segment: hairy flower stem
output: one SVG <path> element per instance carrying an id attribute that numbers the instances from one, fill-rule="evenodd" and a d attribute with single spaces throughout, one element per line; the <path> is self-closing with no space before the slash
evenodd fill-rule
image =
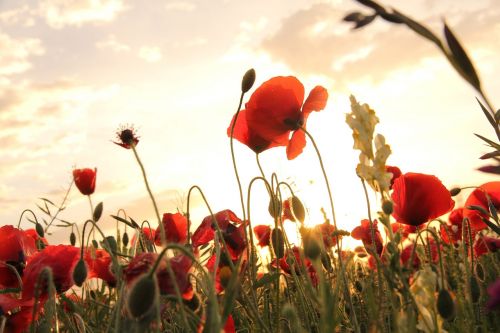
<path id="1" fill-rule="evenodd" d="M 147 178 L 145 169 L 139 157 L 134 144 L 131 147 L 135 157 L 141 169 L 145 185 L 151 200 L 153 204 L 156 215 L 161 233 L 160 233 L 162 245 L 166 246 L 167 245 L 166 238 L 165 229 L 162 222 L 156 202 L 149 185 Z"/>
<path id="2" fill-rule="evenodd" d="M 344 293 L 348 303 L 354 326 L 355 331 L 358 333 L 360 332 L 359 323 L 358 325 L 357 316 L 353 304 L 351 294 L 349 291 L 347 278 L 342 257 L 342 254 L 339 240 L 337 235 L 337 240 L 336 245 L 338 253 L 338 260 L 340 268 L 342 278 L 344 286 Z M 304 128 L 300 126 L 300 130 L 302 130 L 310 140 L 317 154 L 320 165 L 324 178 L 325 184 L 327 188 L 332 216 L 333 224 L 336 230 L 338 229 L 337 226 L 332 194 L 327 175 L 324 166 L 320 152 L 311 134 Z"/>
<path id="3" fill-rule="evenodd" d="M 91 220 L 95 222 L 94 219 L 94 209 L 91 197 L 91 195 L 87 195 L 89 202 L 91 213 Z M 92 239 L 95 239 L 95 229 L 93 225 L 92 228 L 90 232 L 92 235 Z"/>

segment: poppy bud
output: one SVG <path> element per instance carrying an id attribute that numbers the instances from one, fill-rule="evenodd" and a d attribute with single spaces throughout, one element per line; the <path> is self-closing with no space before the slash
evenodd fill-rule
<path id="1" fill-rule="evenodd" d="M 441 289 L 439 292 L 437 300 L 437 308 L 439 313 L 444 319 L 449 320 L 453 319 L 455 315 L 455 304 L 449 292 L 445 289 Z"/>
<path id="2" fill-rule="evenodd" d="M 37 233 L 39 236 L 40 237 L 44 237 L 44 230 L 41 224 L 37 222 L 35 226 L 35 229 Z"/>
<path id="3" fill-rule="evenodd" d="M 81 287 L 86 279 L 87 275 L 87 269 L 85 263 L 81 258 L 77 263 L 73 271 L 73 279 L 75 283 L 77 286 Z"/>
<path id="4" fill-rule="evenodd" d="M 200 300 L 197 294 L 193 294 L 193 296 L 192 298 L 188 300 L 184 300 L 184 302 L 188 308 L 195 312 L 200 308 Z"/>
<path id="5" fill-rule="evenodd" d="M 124 247 L 128 247 L 127 246 L 129 242 L 129 237 L 127 232 L 125 231 L 122 238 L 122 242 Z"/>
<path id="6" fill-rule="evenodd" d="M 279 259 L 281 259 L 284 255 L 284 237 L 283 232 L 279 229 L 273 229 L 271 233 L 271 240 L 272 246 L 275 256 Z"/>
<path id="7" fill-rule="evenodd" d="M 321 253 L 321 248 L 318 242 L 314 237 L 310 236 L 309 236 L 305 238 L 304 239 L 304 253 L 306 257 L 313 260 L 317 259 Z"/>
<path id="8" fill-rule="evenodd" d="M 272 195 L 269 203 L 268 210 L 269 214 L 275 219 L 279 218 L 281 214 L 281 203 L 277 197 L 277 196 Z"/>
<path id="9" fill-rule="evenodd" d="M 220 268 L 219 273 L 220 284 L 224 287 L 224 289 L 228 287 L 232 274 L 232 272 L 229 266 L 222 266 L 224 267 Z"/>
<path id="10" fill-rule="evenodd" d="M 385 214 L 389 215 L 393 213 L 393 205 L 392 201 L 388 200 L 384 200 L 384 202 L 382 204 L 382 209 Z"/>
<path id="11" fill-rule="evenodd" d="M 481 295 L 480 288 L 478 281 L 476 277 L 472 275 L 470 279 L 470 286 L 471 298 L 473 303 L 477 303 L 478 302 Z"/>
<path id="12" fill-rule="evenodd" d="M 71 232 L 70 237 L 70 244 L 73 246 L 75 246 L 76 242 L 76 236 L 74 232 Z"/>
<path id="13" fill-rule="evenodd" d="M 149 274 L 145 274 L 137 280 L 130 290 L 127 300 L 127 304 L 129 312 L 132 317 L 137 319 L 142 317 L 148 313 L 152 308 L 156 301 L 158 293 L 158 289 L 157 284 L 155 280 L 155 276 L 150 276 Z"/>
<path id="14" fill-rule="evenodd" d="M 256 74 L 254 68 L 250 69 L 245 73 L 243 77 L 242 82 L 241 88 L 243 93 L 245 93 L 249 91 L 252 87 L 254 83 L 256 78 Z"/>
<path id="15" fill-rule="evenodd" d="M 101 201 L 95 208 L 93 214 L 93 221 L 96 222 L 101 218 L 103 210 L 103 204 Z"/>
<path id="16" fill-rule="evenodd" d="M 107 242 L 103 242 L 103 243 L 106 247 L 106 249 L 109 245 L 109 249 L 107 249 L 108 251 L 115 252 L 117 251 L 117 244 L 116 240 L 114 236 L 107 236 L 106 239 Z"/>
<path id="17" fill-rule="evenodd" d="M 330 257 L 326 251 L 323 251 L 321 254 L 321 261 L 322 265 L 327 271 L 331 271 L 332 267 L 331 261 Z"/>
<path id="18" fill-rule="evenodd" d="M 94 239 L 93 238 L 92 243 L 93 247 L 97 249 L 99 246 L 98 247 L 98 242 Z"/>
<path id="19" fill-rule="evenodd" d="M 302 203 L 298 197 L 294 196 L 291 199 L 291 204 L 292 210 L 294 217 L 302 223 L 304 222 L 305 218 L 305 209 Z"/>
<path id="20" fill-rule="evenodd" d="M 485 276 L 484 268 L 483 268 L 482 264 L 478 262 L 475 266 L 475 272 L 478 279 L 482 282 L 484 282 Z"/>
<path id="21" fill-rule="evenodd" d="M 450 190 L 450 194 L 452 197 L 457 195 L 461 192 L 461 188 L 453 188 Z"/>

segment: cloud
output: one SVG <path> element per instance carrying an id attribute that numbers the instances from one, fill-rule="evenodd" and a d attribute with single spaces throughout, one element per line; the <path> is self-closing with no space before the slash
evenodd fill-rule
<path id="1" fill-rule="evenodd" d="M 175 11 L 190 12 L 194 11 L 197 7 L 194 3 L 186 1 L 173 1 L 171 2 L 170 2 L 165 5 L 165 9 L 168 11 Z"/>
<path id="2" fill-rule="evenodd" d="M 119 42 L 114 35 L 109 35 L 105 40 L 99 41 L 95 44 L 98 49 L 110 49 L 115 52 L 126 52 L 131 50 L 131 48 L 129 45 Z"/>
<path id="3" fill-rule="evenodd" d="M 7 25 L 20 25 L 26 27 L 30 27 L 35 25 L 35 20 L 36 10 L 32 9 L 28 5 L 24 5 L 24 6 L 17 8 L 9 10 L 3 11 L 0 14 L 0 22 Z"/>
<path id="4" fill-rule="evenodd" d="M 351 26 L 341 21 L 347 12 L 329 4 L 321 3 L 299 11 L 284 19 L 280 28 L 271 36 L 263 40 L 261 48 L 275 60 L 286 64 L 295 71 L 311 75 L 327 75 L 335 79 L 337 85 L 343 86 L 355 80 L 362 79 L 379 80 L 384 78 L 390 71 L 416 66 L 427 57 L 441 56 L 435 47 L 405 27 L 391 25 L 378 19 L 372 25 L 356 31 L 349 31 Z M 500 10 L 494 9 L 486 11 L 477 8 L 467 13 L 457 10 L 447 12 L 447 16 L 454 24 L 455 30 L 460 32 L 461 39 L 471 42 L 470 46 L 493 40 L 491 33 L 499 35 Z M 439 17 L 424 19 L 418 18 L 427 24 L 431 23 L 433 29 L 443 29 Z M 489 35 L 483 33 L 489 30 Z"/>
<path id="5" fill-rule="evenodd" d="M 103 23 L 113 21 L 120 12 L 124 11 L 126 7 L 123 0 L 102 0 L 98 1 L 92 0 L 45 0 L 40 4 L 39 9 L 40 14 L 46 21 L 49 26 L 55 29 L 60 29 L 66 26 L 80 26 L 87 23 Z"/>
<path id="6" fill-rule="evenodd" d="M 160 48 L 155 46 L 144 46 L 139 49 L 139 51 L 138 56 L 142 59 L 148 62 L 152 63 L 160 61 L 162 58 L 162 54 Z"/>
<path id="7" fill-rule="evenodd" d="M 3 75 L 9 75 L 22 73 L 30 69 L 32 65 L 28 59 L 32 56 L 38 56 L 44 54 L 45 51 L 40 40 L 33 38 L 26 38 L 16 39 L 4 33 L 0 33 L 0 77 Z"/>

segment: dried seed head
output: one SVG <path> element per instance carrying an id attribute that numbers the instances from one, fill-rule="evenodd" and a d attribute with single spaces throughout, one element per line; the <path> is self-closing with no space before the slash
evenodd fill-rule
<path id="1" fill-rule="evenodd" d="M 249 91 L 252 87 L 254 83 L 256 78 L 256 74 L 254 68 L 250 69 L 244 74 L 242 81 L 241 88 L 243 93 L 245 93 Z"/>
<path id="2" fill-rule="evenodd" d="M 155 277 L 148 274 L 144 274 L 143 276 L 138 278 L 138 279 L 132 287 L 128 295 L 127 301 L 127 305 L 130 315 L 134 318 L 139 319 L 145 315 L 153 308 L 158 296 L 158 289 Z"/>
<path id="3" fill-rule="evenodd" d="M 444 319 L 449 320 L 453 319 L 455 316 L 455 304 L 450 293 L 445 289 L 441 289 L 439 292 L 437 300 L 437 308 L 439 313 Z"/>
<path id="4" fill-rule="evenodd" d="M 81 258 L 77 263 L 73 271 L 73 279 L 76 285 L 80 287 L 82 286 L 87 277 L 87 270 L 85 262 Z"/>

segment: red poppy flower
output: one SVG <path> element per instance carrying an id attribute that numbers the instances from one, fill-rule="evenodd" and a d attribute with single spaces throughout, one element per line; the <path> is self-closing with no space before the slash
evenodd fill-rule
<path id="1" fill-rule="evenodd" d="M 189 279 L 189 271 L 192 265 L 192 263 L 189 257 L 182 255 L 178 255 L 168 259 L 173 272 L 174 272 L 176 282 L 184 299 L 192 299 L 193 291 L 191 283 Z M 123 271 L 124 277 L 128 285 L 132 284 L 138 277 L 148 272 L 152 268 L 158 257 L 158 253 L 144 252 L 134 257 Z M 156 270 L 156 275 L 160 292 L 165 295 L 175 295 L 175 289 L 167 269 L 166 259 L 164 257 Z"/>
<path id="2" fill-rule="evenodd" d="M 398 177 L 402 175 L 402 173 L 400 169 L 396 166 L 386 166 L 386 172 L 388 172 L 392 174 L 392 176 L 390 186 L 389 188 L 392 189 L 394 182 Z"/>
<path id="3" fill-rule="evenodd" d="M 291 275 L 293 266 L 295 274 L 300 275 L 302 269 L 306 271 L 309 275 L 314 286 L 318 286 L 318 279 L 317 274 L 310 260 L 306 258 L 300 254 L 300 247 L 294 246 L 287 252 L 283 258 L 279 259 L 279 266 L 286 274 Z M 272 264 L 275 265 L 275 262 Z"/>
<path id="4" fill-rule="evenodd" d="M 361 221 L 361 226 L 357 226 L 352 230 L 351 235 L 354 239 L 361 240 L 366 250 L 370 253 L 373 249 L 373 245 L 375 245 L 376 251 L 379 256 L 382 252 L 383 246 L 382 238 L 377 226 L 377 220 L 373 220 L 373 230 L 374 238 L 372 238 L 372 231 L 370 227 L 370 222 L 367 218 Z"/>
<path id="5" fill-rule="evenodd" d="M 73 275 L 73 270 L 77 262 L 80 258 L 80 249 L 76 247 L 68 245 L 62 245 L 52 246 L 50 245 L 41 251 L 36 253 L 28 261 L 23 276 L 23 292 L 22 290 L 23 299 L 28 299 L 34 296 L 35 287 L 39 275 L 45 267 L 49 267 L 52 271 L 54 284 L 58 293 L 67 291 L 74 283 L 72 275 Z M 46 288 L 42 288 L 42 297 L 46 295 Z"/>
<path id="6" fill-rule="evenodd" d="M 393 222 L 395 223 L 391 223 L 391 226 L 393 233 L 397 233 L 397 232 L 401 233 L 402 239 L 403 240 L 407 239 L 410 234 L 413 234 L 418 232 L 419 228 L 411 225 L 401 224 L 403 223 Z"/>
<path id="7" fill-rule="evenodd" d="M 119 142 L 113 142 L 116 144 L 124 148 L 129 149 L 136 146 L 139 141 L 138 137 L 139 138 L 136 134 L 136 129 L 132 126 L 126 125 L 119 128 L 116 134 L 118 141 Z"/>
<path id="8" fill-rule="evenodd" d="M 237 259 L 246 247 L 246 242 L 244 229 L 247 225 L 230 210 L 224 210 L 214 214 L 215 220 L 222 232 L 224 240 L 233 259 Z M 193 246 L 196 247 L 206 244 L 213 240 L 215 235 L 215 228 L 212 222 L 212 216 L 210 215 L 205 217 L 200 225 L 193 234 L 192 241 Z"/>
<path id="9" fill-rule="evenodd" d="M 334 234 L 336 230 L 334 226 L 325 222 L 321 224 L 314 226 L 313 231 L 314 232 L 319 236 L 318 239 L 321 238 L 325 247 L 326 248 L 330 248 L 337 244 L 337 239 L 341 237 Z"/>
<path id="10" fill-rule="evenodd" d="M 500 278 L 496 278 L 498 279 L 487 287 L 487 292 L 489 296 L 488 300 L 486 303 L 486 308 L 490 311 L 492 311 L 496 309 L 500 309 Z"/>
<path id="11" fill-rule="evenodd" d="M 19 287 L 17 276 L 6 264 L 13 266 L 22 277 L 23 272 L 27 258 L 34 254 L 37 250 L 34 239 L 25 232 L 16 228 L 11 225 L 6 225 L 1 227 L 0 228 L 0 286 L 8 288 L 15 288 Z"/>
<path id="12" fill-rule="evenodd" d="M 85 261 L 87 262 L 89 271 L 88 278 L 96 277 L 106 282 L 110 287 L 114 287 L 116 284 L 116 279 L 114 275 L 111 270 L 112 266 L 112 259 L 109 253 L 103 249 L 96 249 L 93 251 L 86 251 L 85 256 Z"/>
<path id="13" fill-rule="evenodd" d="M 433 263 L 438 263 L 439 257 L 437 245 L 433 238 L 429 238 L 429 244 L 425 246 L 425 253 L 428 253 L 430 248 L 430 258 Z M 410 244 L 403 248 L 401 255 L 401 261 L 403 265 L 408 266 L 414 248 L 414 244 Z M 421 261 L 416 251 L 415 252 L 412 265 L 413 268 L 417 269 L 420 267 Z"/>
<path id="14" fill-rule="evenodd" d="M 31 228 L 32 229 L 27 229 L 26 228 L 25 233 L 34 239 L 36 244 L 37 241 L 41 242 L 44 246 L 45 246 L 49 245 L 47 240 L 43 237 L 40 237 L 40 236 L 35 229 Z"/>
<path id="15" fill-rule="evenodd" d="M 155 229 L 154 229 L 147 227 L 143 227 L 140 232 L 139 237 L 140 237 L 144 240 L 152 244 L 155 242 L 156 233 Z M 134 247 L 137 241 L 137 234 L 134 234 L 134 235 L 131 240 L 131 246 Z"/>
<path id="16" fill-rule="evenodd" d="M 33 317 L 33 306 L 22 306 L 19 311 L 10 314 L 6 316 L 7 320 L 6 320 L 4 332 L 15 333 L 19 333 L 26 332 L 31 324 Z M 35 313 L 35 321 L 37 318 L 39 313 Z"/>
<path id="17" fill-rule="evenodd" d="M 271 230 L 270 226 L 266 225 L 258 225 L 253 228 L 254 232 L 256 235 L 258 240 L 258 244 L 262 247 L 268 246 L 270 243 L 270 236 Z"/>
<path id="18" fill-rule="evenodd" d="M 487 198 L 485 194 L 487 194 L 491 201 L 494 207 L 498 210 L 500 210 L 500 181 L 486 183 L 480 186 L 471 193 L 467 199 L 464 206 L 464 217 L 468 218 L 471 224 L 471 228 L 477 231 L 487 228 L 487 225 L 481 220 L 490 218 L 483 213 L 479 211 L 470 209 L 467 207 L 474 206 L 478 206 L 482 208 L 486 211 L 489 211 Z"/>
<path id="19" fill-rule="evenodd" d="M 85 169 L 73 169 L 73 175 L 74 181 L 76 185 L 80 192 L 84 195 L 90 195 L 94 193 L 96 180 L 96 175 L 97 169 L 83 168 Z"/>
<path id="20" fill-rule="evenodd" d="M 292 199 L 290 198 L 284 201 L 283 202 L 283 214 L 282 219 L 283 221 L 288 220 L 292 221 L 290 222 L 295 222 L 296 220 L 294 215 L 292 211 L 291 202 Z"/>
<path id="21" fill-rule="evenodd" d="M 442 215 L 448 212 L 454 207 L 454 203 L 449 192 L 437 177 L 430 175 L 415 173 L 406 173 L 395 180 L 391 197 L 394 203 L 394 209 L 393 216 L 397 222 L 414 226 L 418 226 Z"/>
<path id="22" fill-rule="evenodd" d="M 165 235 L 167 242 L 181 243 L 182 244 L 187 241 L 187 232 L 188 234 L 187 225 L 187 218 L 183 215 L 179 213 L 172 214 L 170 213 L 165 213 L 163 216 L 162 223 L 164 227 L 165 231 Z M 155 245 L 161 245 L 161 230 L 159 226 L 155 233 Z"/>
<path id="23" fill-rule="evenodd" d="M 305 127 L 309 114 L 313 111 L 321 111 L 326 105 L 328 94 L 325 88 L 317 86 L 312 90 L 304 103 L 304 87 L 298 79 L 292 76 L 286 77 L 275 77 L 265 82 L 254 92 L 245 106 L 245 110 L 239 112 L 234 131 L 234 138 L 246 145 L 257 153 L 276 146 L 287 146 L 287 159 L 293 159 L 301 153 L 306 144 L 305 133 L 298 128 Z M 232 123 L 228 129 L 228 135 L 230 135 Z M 293 133 L 290 139 L 290 132 Z"/>
<path id="24" fill-rule="evenodd" d="M 478 238 L 475 242 L 473 247 L 474 251 L 476 257 L 479 257 L 490 252 L 496 252 L 499 248 L 500 250 L 500 238 L 495 238 L 487 236 L 483 236 Z"/>
<path id="25" fill-rule="evenodd" d="M 455 244 L 462 239 L 462 234 L 463 216 L 464 208 L 462 207 L 453 210 L 450 214 L 448 218 L 448 223 L 445 225 L 442 224 L 440 227 L 440 231 L 442 240 L 447 244 Z M 465 238 L 466 243 L 470 242 L 468 234 Z M 473 229 L 472 232 L 472 238 L 474 238 L 476 233 Z"/>

